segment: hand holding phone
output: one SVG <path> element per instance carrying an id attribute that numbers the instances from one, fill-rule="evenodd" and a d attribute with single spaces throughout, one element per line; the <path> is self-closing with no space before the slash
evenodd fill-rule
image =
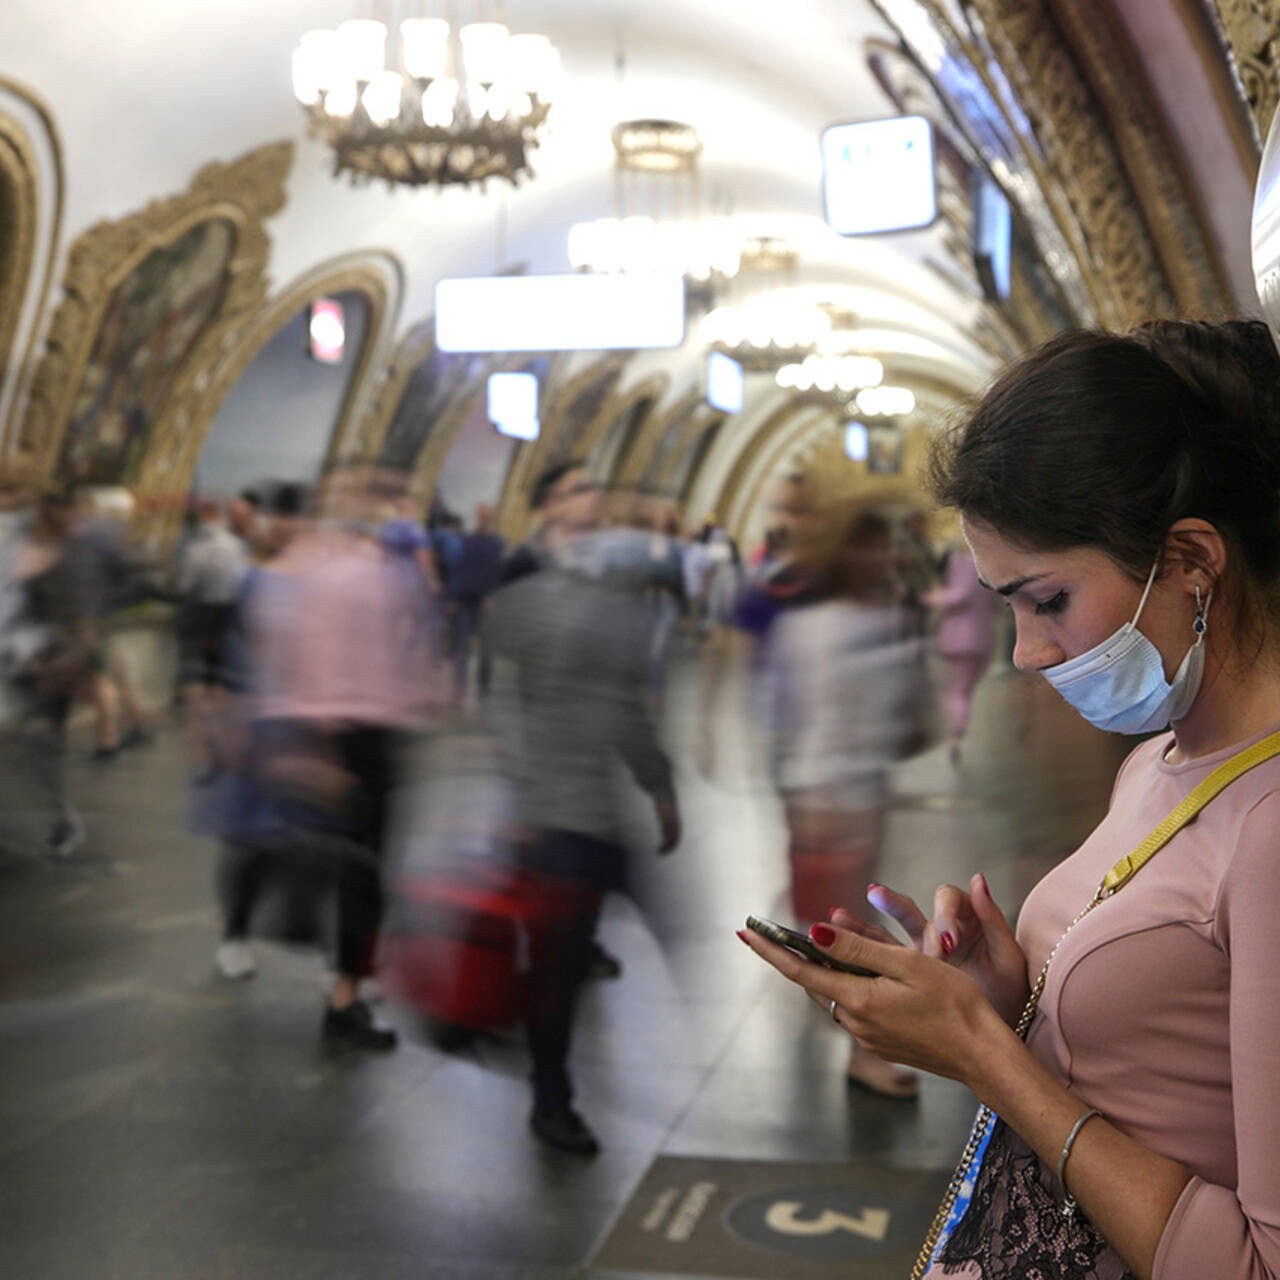
<path id="1" fill-rule="evenodd" d="M 864 977 L 880 977 L 872 970 L 838 961 L 819 949 L 807 935 L 767 919 L 752 915 L 747 917 L 746 927 L 761 936 L 796 953 L 803 958 L 838 972 L 848 973 Z"/>

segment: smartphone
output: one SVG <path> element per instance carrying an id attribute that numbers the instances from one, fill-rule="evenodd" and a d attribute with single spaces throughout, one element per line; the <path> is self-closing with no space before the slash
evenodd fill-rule
<path id="1" fill-rule="evenodd" d="M 767 919 L 752 915 L 747 918 L 746 927 L 773 942 L 789 949 L 806 959 L 837 971 L 865 977 L 879 977 L 877 973 L 866 968 L 837 961 L 819 949 L 807 935 Z"/>

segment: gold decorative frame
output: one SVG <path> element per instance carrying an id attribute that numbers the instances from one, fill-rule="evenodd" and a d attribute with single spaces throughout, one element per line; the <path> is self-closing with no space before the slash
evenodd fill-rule
<path id="1" fill-rule="evenodd" d="M 528 496 L 533 482 L 559 450 L 562 442 L 560 438 L 566 429 L 568 411 L 580 395 L 595 382 L 609 375 L 615 385 L 625 365 L 626 355 L 611 354 L 590 364 L 548 396 L 548 405 L 540 436 L 537 440 L 520 447 L 509 470 L 497 511 L 497 525 L 507 537 L 521 536 L 529 524 Z M 584 439 L 602 414 L 598 413 L 584 428 L 577 439 Z"/>
<path id="2" fill-rule="evenodd" d="M 477 398 L 484 393 L 488 377 L 495 372 L 519 371 L 536 355 L 528 353 L 515 355 L 496 353 L 490 356 L 477 375 L 463 386 L 448 402 L 428 435 L 416 458 L 411 481 L 412 491 L 429 503 L 434 494 L 442 471 L 459 433 Z M 544 402 L 554 374 L 554 354 L 552 370 L 548 375 L 542 395 Z M 513 456 L 509 472 L 513 470 L 518 452 Z"/>
<path id="3" fill-rule="evenodd" d="M 631 412 L 643 401 L 649 401 L 649 407 L 636 426 L 630 442 L 625 442 L 625 451 L 616 455 L 610 475 L 598 477 L 604 482 L 630 485 L 638 482 L 631 461 L 653 429 L 654 423 L 664 416 L 655 412 L 669 384 L 669 375 L 659 372 L 624 390 L 616 391 L 591 426 L 589 435 L 584 435 L 577 450 L 585 458 L 591 459 L 618 420 Z"/>
<path id="4" fill-rule="evenodd" d="M 707 509 L 721 515 L 721 523 L 738 542 L 742 541 L 759 493 L 773 472 L 778 457 L 788 449 L 802 436 L 821 422 L 832 418 L 832 411 L 789 399 L 770 413 L 735 459 L 723 482 L 709 500 Z"/>
<path id="5" fill-rule="evenodd" d="M 13 198 L 7 201 L 0 195 L 0 215 L 8 208 L 12 216 L 12 225 L 7 226 L 0 216 L 0 237 L 4 242 L 0 260 L 0 370 L 7 369 L 9 353 L 14 341 L 25 295 L 28 288 L 34 259 L 38 210 L 38 178 L 35 158 L 25 133 L 16 120 L 0 113 L 0 184 Z"/>
<path id="6" fill-rule="evenodd" d="M 671 404 L 661 413 L 651 412 L 633 442 L 618 471 L 619 482 L 628 485 L 637 485 L 645 482 L 652 463 L 669 429 L 678 423 L 696 416 L 697 407 L 705 403 L 705 399 L 697 390 L 685 394 Z"/>
<path id="7" fill-rule="evenodd" d="M 414 372 L 422 361 L 430 356 L 434 349 L 434 319 L 429 318 L 415 325 L 400 338 L 390 359 L 374 376 L 376 380 L 371 390 L 367 410 L 357 430 L 361 450 L 366 457 L 376 457 L 381 451 L 388 431 Z"/>
<path id="8" fill-rule="evenodd" d="M 654 488 L 665 492 L 687 453 L 703 447 L 704 438 L 727 420 L 728 416 L 705 405 L 706 412 L 692 414 L 681 430 L 679 438 L 660 468 L 651 478 L 647 476 Z M 683 501 L 696 484 L 700 461 L 695 461 L 694 466 L 681 488 L 681 492 L 671 495 Z"/>
<path id="9" fill-rule="evenodd" d="M 39 164 L 26 129 L 0 105 L 0 179 L 7 180 L 14 193 L 15 225 L 9 230 L 8 267 L 0 277 L 0 378 L 17 384 L 32 355 L 45 305 L 44 291 L 48 288 L 59 245 L 64 203 L 64 170 L 62 142 L 51 112 L 32 89 L 0 75 L 0 91 L 25 103 L 40 120 L 49 148 L 53 171 L 52 205 L 47 249 L 42 281 L 32 280 L 41 207 Z M 28 294 L 34 285 L 40 288 L 41 294 L 34 302 L 24 358 L 18 360 L 14 347 Z M 16 393 L 0 426 L 0 452 L 7 444 L 17 404 Z"/>
<path id="10" fill-rule="evenodd" d="M 142 506 L 173 498 L 185 478 L 178 470 L 188 436 L 202 437 L 210 417 L 209 389 L 220 365 L 237 347 L 267 293 L 265 271 L 270 249 L 264 221 L 285 205 L 285 183 L 293 158 L 292 142 L 266 144 L 231 163 L 214 162 L 199 170 L 186 193 L 155 201 L 121 220 L 100 222 L 80 235 L 70 249 L 63 285 L 64 295 L 53 318 L 44 353 L 33 381 L 20 432 L 21 447 L 36 453 L 47 470 L 55 464 L 104 311 L 115 289 L 145 257 L 204 221 L 223 218 L 234 227 L 234 243 L 225 298 L 175 381 L 152 426 L 136 489 Z"/>
<path id="11" fill-rule="evenodd" d="M 369 322 L 356 362 L 349 375 L 343 400 L 326 456 L 325 464 L 352 451 L 346 445 L 352 416 L 368 371 L 394 317 L 400 289 L 399 265 L 392 255 L 365 252 L 323 263 L 298 278 L 253 315 L 239 333 L 238 340 L 206 377 L 200 420 L 191 420 L 188 430 L 168 440 L 168 451 L 162 454 L 154 445 L 148 449 L 138 487 L 140 495 L 157 491 L 149 483 L 148 468 L 154 466 L 158 472 L 163 458 L 163 474 L 184 494 L 188 488 L 201 451 L 223 401 L 267 343 L 296 314 L 316 298 L 343 291 L 359 292 L 370 302 Z"/>
<path id="12" fill-rule="evenodd" d="M 1251 112 L 1256 131 L 1255 147 L 1259 155 L 1280 99 L 1280 2 L 1276 0 L 1214 0 L 1222 37 L 1229 48 L 1242 94 Z"/>
<path id="13" fill-rule="evenodd" d="M 1182 154 L 1171 141 L 1141 55 L 1108 0 L 1050 0 L 1051 10 L 1074 50 L 1078 67 L 1097 104 L 1099 121 L 1107 126 L 1115 152 L 1142 210 L 1156 255 L 1180 311 L 1198 315 L 1218 314 L 1230 309 L 1231 285 L 1215 239 L 1206 234 L 1208 223 L 1203 201 L 1186 171 Z"/>

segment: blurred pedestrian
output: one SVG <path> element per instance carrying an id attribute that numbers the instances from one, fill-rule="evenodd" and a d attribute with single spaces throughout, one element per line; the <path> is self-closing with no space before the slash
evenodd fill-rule
<path id="1" fill-rule="evenodd" d="M 657 740 L 645 701 L 651 631 L 643 597 L 600 574 L 591 548 L 581 543 L 598 525 L 601 496 L 582 468 L 573 465 L 547 473 L 534 491 L 537 508 L 544 511 L 541 569 L 521 574 L 495 596 L 490 614 L 495 655 L 506 670 L 498 707 L 512 767 L 519 821 L 529 836 L 520 854 L 523 864 L 542 879 L 548 899 L 542 925 L 531 939 L 532 991 L 526 1026 L 533 1063 L 532 1132 L 545 1143 L 578 1155 L 594 1155 L 599 1141 L 575 1109 L 568 1060 L 577 997 L 590 968 L 593 939 L 602 893 L 626 884 L 626 860 L 614 774 L 622 764 L 655 803 L 664 853 L 679 843 L 680 824 L 670 765 Z"/>
<path id="2" fill-rule="evenodd" d="M 823 600 L 786 611 L 772 627 L 764 657 L 774 716 L 776 775 L 787 818 L 793 913 L 803 929 L 825 918 L 834 905 L 864 903 L 867 888 L 877 871 L 891 767 L 920 743 L 929 700 L 922 645 L 900 591 L 893 519 L 873 505 L 856 502 L 833 515 L 828 550 L 815 562 L 823 577 Z M 914 1098 L 918 1092 L 918 1079 L 853 1042 L 846 1073 L 850 1082 L 886 1098 Z"/>
<path id="3" fill-rule="evenodd" d="M 180 598 L 178 631 L 180 670 L 190 758 L 197 769 L 210 769 L 217 755 L 212 739 L 225 719 L 226 646 L 236 600 L 249 566 L 248 547 L 231 528 L 218 501 L 205 499 L 197 505 L 197 525 L 184 553 L 175 584 Z"/>
<path id="4" fill-rule="evenodd" d="M 491 681 L 491 658 L 482 622 L 488 599 L 501 583 L 502 563 L 505 545 L 503 538 L 493 530 L 493 509 L 485 503 L 476 507 L 473 529 L 462 538 L 448 588 L 448 607 L 451 615 L 455 697 L 459 704 L 465 700 L 472 640 L 476 639 L 479 648 L 477 682 L 481 698 L 488 694 Z"/>
<path id="5" fill-rule="evenodd" d="M 991 661 L 995 646 L 999 601 L 981 582 L 967 544 L 961 539 L 952 544 L 947 559 L 944 585 L 924 593 L 923 602 L 941 614 L 935 637 L 936 649 L 946 664 L 946 682 L 943 698 L 949 724 L 949 756 L 953 764 L 959 764 L 962 743 L 970 720 L 974 690 Z"/>

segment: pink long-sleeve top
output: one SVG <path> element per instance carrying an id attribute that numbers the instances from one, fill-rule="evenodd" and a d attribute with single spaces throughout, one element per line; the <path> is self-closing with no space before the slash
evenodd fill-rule
<path id="1" fill-rule="evenodd" d="M 1180 1161 L 1194 1173 L 1165 1227 L 1154 1263 L 1155 1280 L 1262 1280 L 1280 1275 L 1280 842 L 1280 759 L 1272 759 L 1234 782 L 1166 845 L 1116 896 L 1104 902 L 1074 928 L 1055 958 L 1028 1042 L 1031 1051 L 1084 1105 L 1098 1108 L 1110 1123 L 1149 1149 Z M 1173 740 L 1168 733 L 1138 746 L 1119 771 L 1108 815 L 1080 849 L 1041 880 L 1024 904 L 1017 931 L 1033 976 L 1113 863 L 1137 846 L 1198 782 L 1247 743 L 1175 766 L 1163 759 Z M 1120 1259 L 1109 1251 L 1097 1264 L 1100 1278 L 1123 1274 Z"/>
<path id="2" fill-rule="evenodd" d="M 313 534 L 298 541 L 277 564 L 268 569 L 252 598 L 254 716 L 260 719 L 284 719 L 378 725 L 408 729 L 421 728 L 438 695 L 431 659 L 430 620 L 425 610 L 427 587 L 411 561 L 399 563 L 369 540 Z"/>
<path id="3" fill-rule="evenodd" d="M 1000 607 L 999 599 L 981 583 L 972 555 L 966 546 L 956 546 L 948 556 L 945 583 L 924 595 L 925 603 L 941 612 L 936 639 L 937 652 L 945 656 L 989 655 L 994 648 L 996 637 L 996 620 Z"/>

